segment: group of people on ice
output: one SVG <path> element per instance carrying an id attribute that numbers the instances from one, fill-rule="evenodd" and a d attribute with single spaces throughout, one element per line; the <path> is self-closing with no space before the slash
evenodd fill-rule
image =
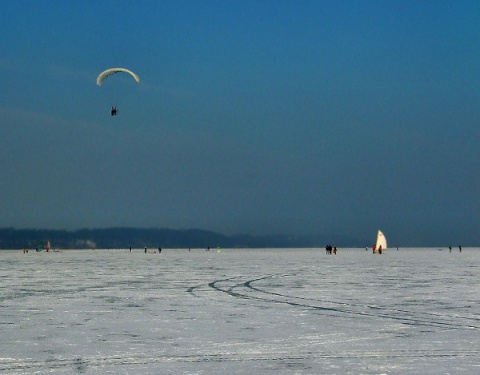
<path id="1" fill-rule="evenodd" d="M 333 254 L 336 255 L 337 251 L 336 245 L 335 247 L 334 245 L 333 249 L 331 245 L 327 245 L 326 248 L 326 254 L 328 255 L 332 255 L 332 250 L 333 252 Z"/>
<path id="2" fill-rule="evenodd" d="M 372 245 L 373 254 L 374 253 L 382 254 L 382 245 L 379 245 L 378 249 L 377 247 L 376 249 L 376 245 Z"/>

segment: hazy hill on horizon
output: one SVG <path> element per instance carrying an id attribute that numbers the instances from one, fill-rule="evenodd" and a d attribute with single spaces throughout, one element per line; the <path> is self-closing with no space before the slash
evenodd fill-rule
<path id="1" fill-rule="evenodd" d="M 363 247 L 365 242 L 341 236 L 326 236 L 316 235 L 308 236 L 286 235 L 274 235 L 258 236 L 241 234 L 237 235 L 225 235 L 212 231 L 196 229 L 140 228 L 116 228 L 94 229 L 81 229 L 72 231 L 47 229 L 26 229 L 0 228 L 0 249 L 19 249 L 26 248 L 31 249 L 44 247 L 49 240 L 52 248 L 72 249 L 97 248 L 142 248 L 146 247 L 153 248 L 206 248 L 210 247 L 235 248 L 277 248 L 300 247 L 323 247 L 327 244 L 344 247 Z"/>

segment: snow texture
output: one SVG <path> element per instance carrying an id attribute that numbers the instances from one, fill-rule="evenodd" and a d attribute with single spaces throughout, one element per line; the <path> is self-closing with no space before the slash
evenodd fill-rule
<path id="1" fill-rule="evenodd" d="M 225 249 L 210 251 L 204 249 L 154 250 L 92 250 L 49 252 L 0 251 L 0 373 L 19 374 L 353 374 L 480 374 L 480 249 L 434 249 L 389 249 L 383 255 L 373 255 L 370 249 L 339 249 L 338 255 L 326 255 L 323 249 Z"/>

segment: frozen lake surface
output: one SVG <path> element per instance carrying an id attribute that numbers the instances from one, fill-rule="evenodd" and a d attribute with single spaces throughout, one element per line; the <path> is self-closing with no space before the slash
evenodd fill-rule
<path id="1" fill-rule="evenodd" d="M 144 250 L 90 250 L 24 254 L 20 251 L 0 251 L 0 373 L 19 374 L 338 374 L 480 374 L 480 249 L 467 248 L 462 251 L 434 248 L 389 250 L 380 256 L 360 249 L 340 249 L 337 255 L 326 256 L 323 249 L 241 250 L 165 250 L 160 254 L 144 254 Z"/>

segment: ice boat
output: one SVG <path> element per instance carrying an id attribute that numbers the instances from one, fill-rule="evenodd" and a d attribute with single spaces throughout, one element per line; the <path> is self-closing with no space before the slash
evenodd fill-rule
<path id="1" fill-rule="evenodd" d="M 379 230 L 378 229 L 376 244 L 374 250 L 373 248 L 373 253 L 376 254 L 380 254 L 385 250 L 387 249 L 387 243 L 386 238 L 383 233 Z"/>

